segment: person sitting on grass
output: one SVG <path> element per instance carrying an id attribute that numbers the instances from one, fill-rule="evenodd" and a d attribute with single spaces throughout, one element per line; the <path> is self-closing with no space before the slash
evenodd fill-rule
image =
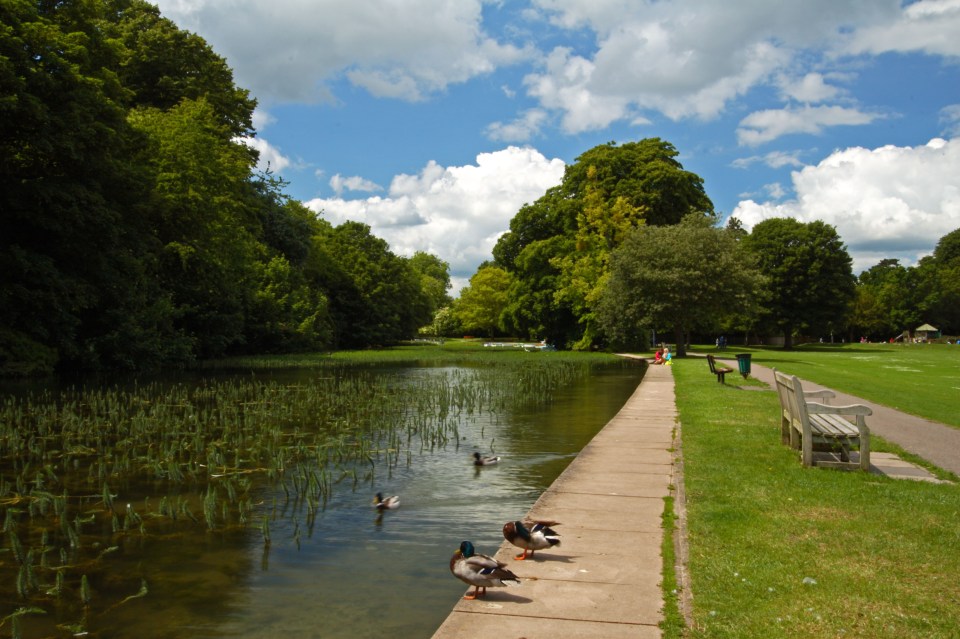
<path id="1" fill-rule="evenodd" d="M 653 364 L 660 365 L 664 363 L 663 356 L 663 352 L 661 348 L 656 350 Z"/>
<path id="2" fill-rule="evenodd" d="M 672 354 L 670 351 L 669 347 L 664 347 L 664 365 L 672 365 Z"/>

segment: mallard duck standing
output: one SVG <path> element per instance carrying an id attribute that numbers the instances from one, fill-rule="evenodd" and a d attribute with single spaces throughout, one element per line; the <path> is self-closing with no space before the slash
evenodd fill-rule
<path id="1" fill-rule="evenodd" d="M 549 548 L 560 544 L 559 534 L 551 528 L 560 522 L 546 521 L 524 522 L 516 521 L 506 523 L 503 527 L 504 538 L 512 544 L 525 551 L 521 554 L 514 557 L 518 560 L 525 560 L 528 556 L 532 557 L 535 551 Z"/>
<path id="2" fill-rule="evenodd" d="M 476 553 L 472 542 L 464 541 L 450 559 L 450 569 L 454 576 L 466 583 L 475 587 L 474 592 L 466 594 L 463 598 L 472 600 L 486 595 L 486 587 L 500 587 L 519 584 L 520 582 L 516 575 L 506 568 L 506 564 L 500 562 L 486 555 Z"/>
<path id="3" fill-rule="evenodd" d="M 502 458 L 498 456 L 483 456 L 478 452 L 473 453 L 474 461 L 474 465 L 479 466 L 485 466 L 497 464 Z"/>
<path id="4" fill-rule="evenodd" d="M 395 495 L 384 498 L 381 492 L 378 492 L 374 499 L 374 505 L 379 510 L 395 509 L 399 507 L 400 503 L 400 497 Z"/>

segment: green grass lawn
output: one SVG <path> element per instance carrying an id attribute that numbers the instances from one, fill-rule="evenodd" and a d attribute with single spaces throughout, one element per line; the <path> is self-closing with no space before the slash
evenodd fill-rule
<path id="1" fill-rule="evenodd" d="M 898 480 L 864 473 L 802 467 L 796 452 L 780 443 L 777 394 L 770 390 L 745 390 L 716 383 L 701 359 L 676 360 L 673 369 L 682 430 L 689 556 L 695 622 L 682 635 L 699 638 L 761 638 L 782 637 L 957 638 L 960 630 L 960 486 Z M 913 392 L 938 399 L 937 419 L 957 424 L 957 416 L 947 414 L 948 395 L 939 389 L 957 385 L 955 362 L 952 367 L 933 348 L 849 347 L 819 351 L 804 349 L 791 353 L 752 349 L 756 360 L 848 392 L 920 413 L 899 396 Z M 960 347 L 948 353 L 960 359 Z M 959 392 L 953 388 L 954 406 Z"/>
<path id="2" fill-rule="evenodd" d="M 761 365 L 773 367 L 825 386 L 912 414 L 960 428 L 960 346 L 935 344 L 883 345 L 870 344 L 824 345 L 804 345 L 789 352 L 779 348 L 731 347 L 719 354 L 714 347 L 693 347 L 691 351 L 733 358 L 736 353 L 752 353 L 752 360 Z"/>

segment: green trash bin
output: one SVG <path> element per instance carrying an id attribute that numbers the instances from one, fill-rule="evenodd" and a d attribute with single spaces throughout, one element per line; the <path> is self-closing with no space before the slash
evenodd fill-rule
<path id="1" fill-rule="evenodd" d="M 747 353 L 748 354 L 737 354 L 736 356 L 738 363 L 739 371 L 744 378 L 746 378 L 750 375 L 751 369 L 751 354 Z"/>

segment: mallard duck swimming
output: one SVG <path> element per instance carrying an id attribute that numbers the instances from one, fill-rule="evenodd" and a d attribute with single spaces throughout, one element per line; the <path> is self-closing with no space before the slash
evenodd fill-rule
<path id="1" fill-rule="evenodd" d="M 474 461 L 474 465 L 479 466 L 484 466 L 497 464 L 502 458 L 498 456 L 483 456 L 478 452 L 473 453 Z"/>
<path id="2" fill-rule="evenodd" d="M 460 580 L 475 587 L 474 592 L 466 594 L 463 598 L 472 600 L 486 595 L 486 587 L 500 587 L 519 584 L 520 582 L 516 575 L 506 568 L 506 564 L 500 562 L 486 555 L 476 553 L 472 542 L 464 541 L 450 559 L 450 571 Z"/>
<path id="3" fill-rule="evenodd" d="M 400 504 L 400 497 L 395 495 L 384 498 L 382 493 L 378 492 L 375 497 L 374 502 L 375 507 L 379 510 L 394 509 L 398 508 Z"/>
<path id="4" fill-rule="evenodd" d="M 558 533 L 549 527 L 559 525 L 559 522 L 547 521 L 523 522 L 519 521 L 507 522 L 503 527 L 504 538 L 512 544 L 524 550 L 522 554 L 515 556 L 516 560 L 525 560 L 528 556 L 532 557 L 535 551 L 544 549 L 559 545 L 560 541 Z"/>

